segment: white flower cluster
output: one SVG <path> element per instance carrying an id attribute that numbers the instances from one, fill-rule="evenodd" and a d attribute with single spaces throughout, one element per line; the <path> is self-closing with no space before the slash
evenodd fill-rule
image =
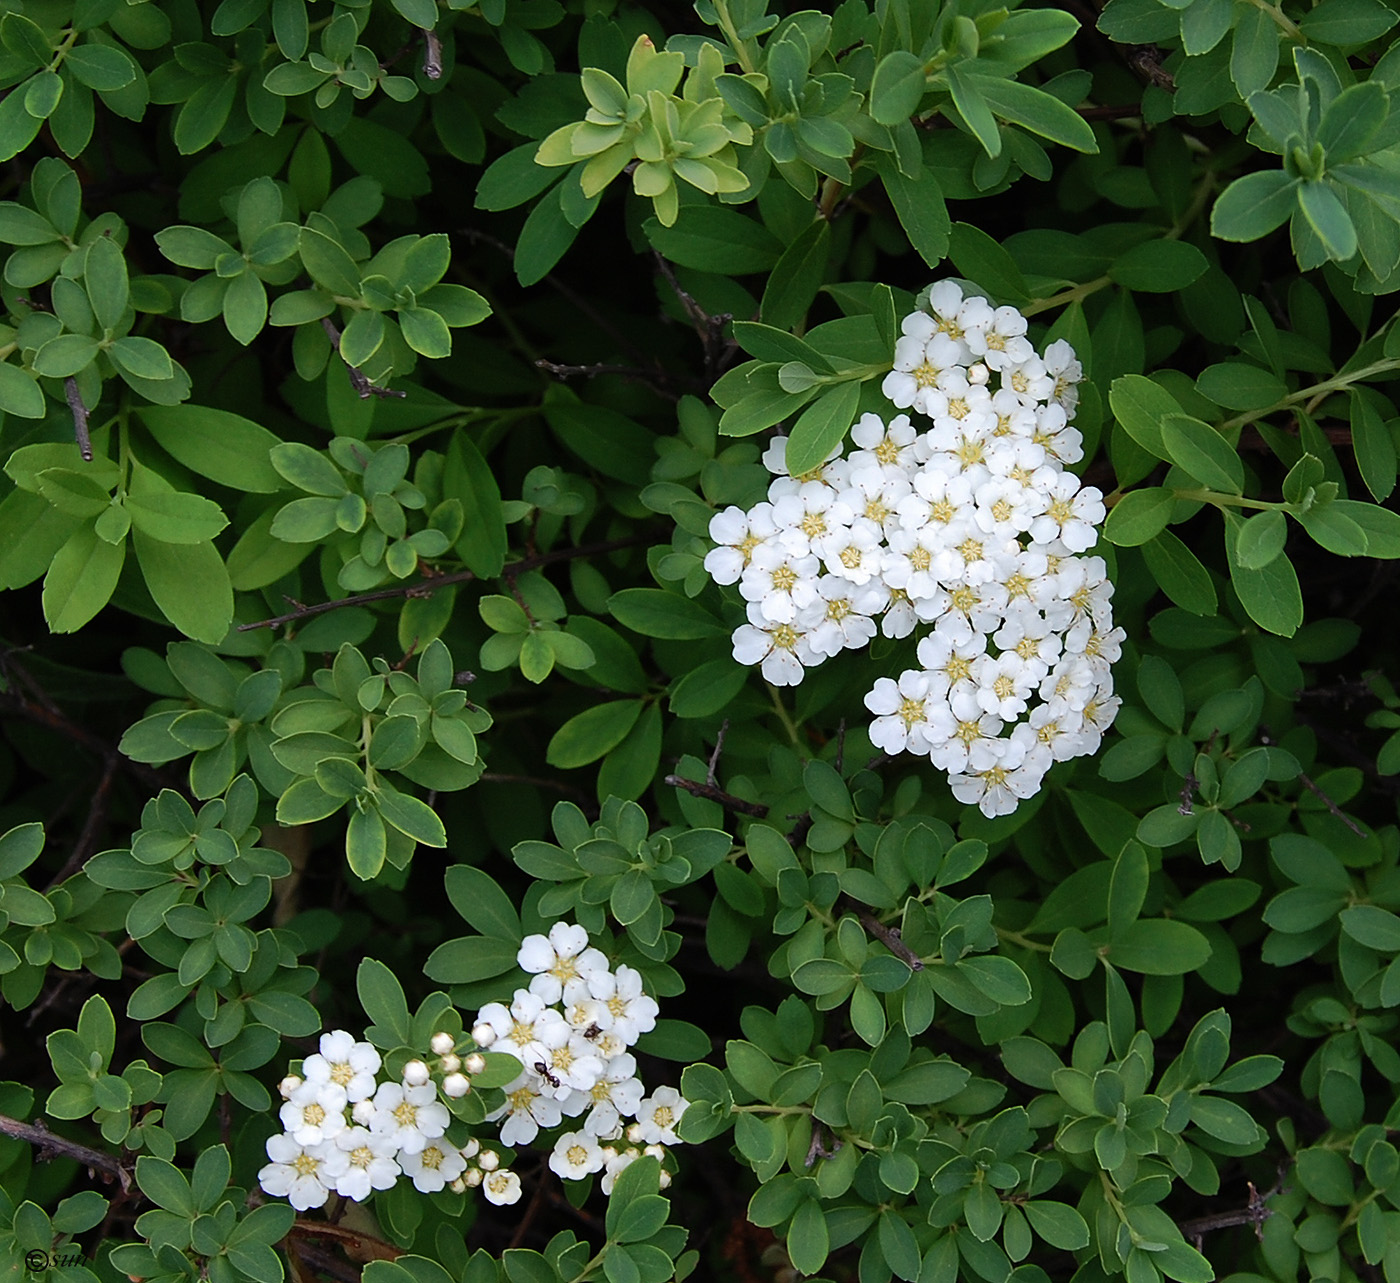
<path id="1" fill-rule="evenodd" d="M 1026 337 L 1027 317 L 944 281 L 930 288 L 919 310 L 905 317 L 883 393 L 895 406 L 932 422 L 920 431 L 908 414 L 863 416 L 851 431 L 856 448 L 843 457 L 839 448 L 809 475 L 787 476 L 784 437 L 774 439 L 763 460 L 775 475 L 766 500 L 745 511 L 733 505 L 712 518 L 706 568 L 718 584 L 738 584 L 748 618 L 732 635 L 734 659 L 757 665 L 774 685 L 797 685 L 807 669 L 844 650 L 865 646 L 877 633 L 896 639 L 931 624 L 917 648 L 921 668 L 877 680 L 864 702 L 874 715 L 869 737 L 882 751 L 922 753 L 948 774 L 955 797 L 990 816 L 1008 813 L 1036 791 L 1053 762 L 1095 752 L 1118 709 L 1109 672 L 1125 634 L 1112 623 L 1111 588 L 1103 559 L 1088 555 L 1105 514 L 1101 493 L 1063 469 L 1083 457 L 1080 433 L 1070 425 L 1083 372 L 1068 342 L 1056 341 L 1039 357 Z"/>
<path id="2" fill-rule="evenodd" d="M 378 1081 L 382 1062 L 379 1052 L 367 1042 L 357 1042 L 348 1031 L 337 1030 L 321 1035 L 318 1052 L 304 1059 L 301 1076 L 289 1074 L 279 1086 L 284 1101 L 278 1117 L 286 1131 L 267 1140 L 269 1163 L 258 1172 L 263 1191 L 286 1198 L 299 1211 L 324 1206 L 332 1192 L 357 1202 L 367 1199 L 372 1191 L 389 1189 L 403 1176 L 422 1192 L 481 1186 L 488 1200 L 502 1205 L 520 1199 L 519 1177 L 500 1167 L 500 1156 L 472 1140 L 460 1148 L 443 1139 L 451 1117 L 427 1061 L 415 1059 L 405 1065 L 401 1081 Z M 443 1093 L 458 1098 L 470 1090 L 466 1073 L 480 1072 L 485 1062 L 475 1051 L 464 1060 L 456 1055 L 453 1035 L 439 1031 L 431 1041 Z"/>
<path id="3" fill-rule="evenodd" d="M 487 1116 L 487 1121 L 503 1120 L 500 1135 L 504 1145 L 530 1144 L 541 1130 L 559 1126 L 564 1118 L 584 1116 L 582 1129 L 559 1136 L 548 1163 L 559 1176 L 574 1180 L 602 1171 L 601 1189 L 609 1194 L 618 1174 L 644 1152 L 663 1160 L 666 1146 L 679 1143 L 674 1128 L 688 1104 L 674 1088 L 662 1087 L 648 1097 L 628 1048 L 654 1027 L 659 1004 L 643 992 L 641 974 L 624 964 L 610 970 L 606 956 L 591 945 L 583 927 L 557 922 L 546 935 L 526 936 L 518 953 L 519 966 L 533 975 L 528 988 L 518 989 L 509 1005 L 494 1002 L 481 1008 L 472 1034 L 478 1045 L 518 1057 L 525 1069 L 505 1090 L 506 1102 Z M 631 1143 L 620 1149 L 614 1142 L 625 1140 Z"/>

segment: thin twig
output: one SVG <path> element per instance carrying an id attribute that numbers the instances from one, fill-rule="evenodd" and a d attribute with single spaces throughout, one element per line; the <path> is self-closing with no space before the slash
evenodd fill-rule
<path id="1" fill-rule="evenodd" d="M 664 783 L 670 786 L 681 788 L 693 795 L 718 802 L 728 810 L 761 818 L 766 817 L 771 809 L 765 804 L 745 801 L 709 784 L 693 781 L 681 776 L 673 774 L 664 777 Z"/>
<path id="2" fill-rule="evenodd" d="M 706 312 L 680 284 L 669 262 L 658 252 L 653 251 L 654 259 L 684 309 L 701 341 L 705 356 L 706 370 L 706 387 L 712 384 L 737 349 L 737 342 L 733 339 L 726 341 L 723 334 L 725 325 L 734 319 L 730 313 L 712 315 Z"/>
<path id="3" fill-rule="evenodd" d="M 729 725 L 727 717 L 723 722 L 717 734 L 714 749 L 708 761 L 706 783 L 712 787 L 717 787 L 717 768 L 724 741 Z"/>
<path id="4" fill-rule="evenodd" d="M 106 818 L 107 806 L 113 781 L 122 757 L 115 751 L 110 751 L 104 763 L 103 772 L 90 802 L 86 820 L 70 855 L 62 868 L 51 881 L 47 890 L 51 891 L 79 871 L 96 848 L 98 835 Z"/>
<path id="5" fill-rule="evenodd" d="M 844 716 L 839 723 L 837 737 L 837 746 L 833 765 L 838 774 L 842 774 L 844 765 L 844 754 L 846 730 L 846 722 Z"/>
<path id="6" fill-rule="evenodd" d="M 0 1115 L 0 1132 L 33 1145 L 41 1159 L 59 1156 L 71 1158 L 85 1166 L 91 1172 L 101 1172 L 118 1180 L 124 1191 L 131 1187 L 132 1175 L 115 1157 L 66 1139 L 51 1132 L 43 1123 L 29 1124 L 5 1115 Z"/>
<path id="7" fill-rule="evenodd" d="M 342 608 L 400 597 L 427 597 L 448 586 L 477 580 L 476 574 L 469 569 L 445 574 L 428 575 L 409 583 L 353 595 L 318 604 L 306 605 L 293 602 L 297 609 L 280 616 L 238 625 L 237 631 L 249 631 L 267 627 L 278 627 Z M 644 535 L 634 535 L 593 544 L 552 550 L 504 566 L 501 576 L 510 582 L 525 572 L 548 564 L 580 557 L 601 555 L 650 542 Z"/>
<path id="8" fill-rule="evenodd" d="M 82 399 L 75 376 L 69 376 L 64 379 L 65 396 L 73 417 L 75 437 L 84 461 L 92 461 L 94 456 L 89 431 L 89 412 Z"/>
<path id="9" fill-rule="evenodd" d="M 541 358 L 535 361 L 536 367 L 562 380 L 579 376 L 592 379 L 600 375 L 613 374 L 644 383 L 659 395 L 673 401 L 679 399 L 676 393 L 664 385 L 669 382 L 680 382 L 685 386 L 700 393 L 706 391 L 710 385 L 698 379 L 680 378 L 659 367 L 650 369 L 635 365 L 598 363 L 585 365 L 571 364 L 561 364 Z"/>
<path id="10" fill-rule="evenodd" d="M 586 791 L 562 781 L 529 775 L 509 773 L 485 772 L 479 778 L 479 782 L 508 784 L 515 783 L 527 785 L 534 788 L 550 789 L 580 801 L 585 808 L 593 805 L 593 799 Z"/>
<path id="11" fill-rule="evenodd" d="M 1340 809 L 1336 803 L 1305 773 L 1300 770 L 1297 778 L 1303 785 L 1323 802 L 1331 813 L 1340 820 L 1355 834 L 1364 839 L 1369 835 Z M 1266 728 L 1261 727 L 1259 738 L 1261 743 L 1267 747 L 1276 743 Z"/>
<path id="12" fill-rule="evenodd" d="M 349 379 L 361 399 L 367 399 L 371 397 L 388 398 L 402 398 L 407 396 L 406 391 L 382 387 L 373 383 L 368 377 L 354 367 L 341 354 L 341 359 L 347 371 Z M 334 350 L 340 355 L 339 349 L 341 332 L 328 316 L 321 319 L 321 324 L 329 339 Z"/>
<path id="13" fill-rule="evenodd" d="M 1268 1207 L 1265 1200 L 1280 1189 L 1277 1184 L 1274 1189 L 1261 1194 L 1252 1182 L 1247 1182 L 1250 1197 L 1246 1208 L 1238 1211 L 1214 1214 L 1183 1222 L 1179 1227 L 1183 1237 L 1194 1239 L 1197 1250 L 1201 1249 L 1204 1235 L 1215 1230 L 1248 1225 L 1253 1226 L 1256 1236 L 1262 1240 L 1262 1226 L 1273 1214 L 1273 1210 Z"/>
<path id="14" fill-rule="evenodd" d="M 439 80 L 443 74 L 442 48 L 440 39 L 434 28 L 421 28 L 424 44 L 422 67 L 425 77 L 431 80 Z"/>

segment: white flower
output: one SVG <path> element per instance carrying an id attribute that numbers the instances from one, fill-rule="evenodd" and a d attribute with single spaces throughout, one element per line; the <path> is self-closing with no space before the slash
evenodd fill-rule
<path id="1" fill-rule="evenodd" d="M 950 692 L 947 704 L 931 711 L 929 739 L 933 742 L 928 756 L 934 765 L 950 772 L 981 769 L 984 762 L 989 765 L 997 760 L 997 750 L 991 748 L 1003 728 L 1003 722 L 993 714 L 983 712 L 974 689 L 964 688 Z"/>
<path id="2" fill-rule="evenodd" d="M 1047 373 L 1045 365 L 1038 357 L 1030 356 L 1024 361 L 1009 366 L 1002 371 L 1002 387 L 1012 389 L 1024 404 L 1033 405 L 1047 401 L 1055 389 L 1055 379 Z"/>
<path id="3" fill-rule="evenodd" d="M 335 1192 L 354 1201 L 365 1201 L 373 1190 L 383 1190 L 391 1187 L 402 1172 L 395 1158 L 397 1151 L 391 1139 L 384 1135 L 376 1135 L 363 1126 L 356 1126 L 341 1132 L 335 1139 L 333 1157 L 328 1164 L 334 1172 Z"/>
<path id="4" fill-rule="evenodd" d="M 965 340 L 972 354 L 981 358 L 988 369 L 999 372 L 1013 364 L 1019 364 L 1033 355 L 1033 350 L 1025 335 L 1028 323 L 1027 318 L 1014 307 L 1005 306 L 995 309 L 990 325 L 967 331 Z"/>
<path id="5" fill-rule="evenodd" d="M 633 1116 L 644 1094 L 645 1088 L 636 1076 L 636 1061 L 630 1054 L 624 1053 L 608 1061 L 602 1074 L 588 1093 L 588 1102 L 592 1107 L 584 1125 L 586 1131 L 595 1136 L 609 1136 L 619 1126 L 621 1117 Z"/>
<path id="6" fill-rule="evenodd" d="M 335 1183 L 327 1169 L 326 1159 L 331 1149 L 324 1144 L 307 1147 L 300 1145 L 289 1135 L 280 1134 L 267 1138 L 266 1154 L 272 1161 L 258 1172 L 259 1185 L 267 1194 L 286 1198 L 296 1210 L 303 1211 L 324 1206 Z"/>
<path id="7" fill-rule="evenodd" d="M 1076 358 L 1072 346 L 1062 338 L 1050 344 L 1044 353 L 1043 360 L 1047 374 L 1051 375 L 1055 381 L 1051 394 L 1055 401 L 1069 414 L 1074 413 L 1078 400 L 1077 384 L 1083 380 L 1083 366 Z"/>
<path id="8" fill-rule="evenodd" d="M 776 533 L 770 504 L 760 503 L 747 512 L 732 505 L 711 517 L 708 533 L 717 546 L 706 555 L 703 564 L 716 583 L 724 585 L 736 583 L 757 547 Z"/>
<path id="9" fill-rule="evenodd" d="M 950 784 L 955 797 L 966 805 L 977 804 L 983 814 L 992 817 L 1008 814 L 1015 810 L 1020 800 L 1031 796 L 1039 789 L 1043 773 L 1026 763 L 1026 744 L 1015 740 L 1004 739 L 995 741 L 995 748 L 979 767 L 971 769 L 967 774 L 950 775 Z"/>
<path id="10" fill-rule="evenodd" d="M 596 1138 L 586 1132 L 569 1132 L 561 1135 L 556 1141 L 548 1161 L 551 1169 L 563 1179 L 579 1180 L 602 1169 L 606 1160 Z"/>
<path id="11" fill-rule="evenodd" d="M 1052 698 L 1032 710 L 1026 725 L 1055 761 L 1062 761 L 1086 754 L 1088 739 L 1082 733 L 1083 713 L 1074 709 L 1062 698 Z M 1023 726 L 1017 726 L 1016 731 L 1021 731 Z"/>
<path id="12" fill-rule="evenodd" d="M 415 1188 L 424 1193 L 430 1193 L 441 1189 L 461 1175 L 466 1167 L 466 1161 L 460 1151 L 445 1142 L 429 1142 L 421 1151 L 402 1155 L 400 1159 L 404 1174 L 411 1178 Z"/>
<path id="13" fill-rule="evenodd" d="M 793 623 L 799 611 L 816 598 L 815 584 L 821 564 L 816 556 L 809 554 L 793 556 L 777 544 L 765 544 L 755 549 L 749 565 L 744 569 L 739 582 L 740 594 L 749 602 L 757 606 L 762 619 L 771 623 Z"/>
<path id="14" fill-rule="evenodd" d="M 918 436 L 907 415 L 896 415 L 887 424 L 876 414 L 866 412 L 851 429 L 851 438 L 860 449 L 851 455 L 849 461 L 853 469 L 870 466 L 882 467 L 891 476 L 907 475 L 913 462 L 914 444 Z"/>
<path id="15" fill-rule="evenodd" d="M 303 1075 L 308 1083 L 322 1084 L 331 1083 L 344 1090 L 346 1100 L 353 1104 L 374 1094 L 376 1086 L 375 1077 L 381 1066 L 381 1058 L 377 1050 L 367 1042 L 356 1042 L 351 1034 L 341 1029 L 322 1034 L 319 1043 L 319 1053 L 306 1058 L 303 1065 Z"/>
<path id="16" fill-rule="evenodd" d="M 1042 543 L 1058 537 L 1072 553 L 1085 552 L 1097 542 L 1098 535 L 1094 528 L 1104 520 L 1105 512 L 1102 493 L 1094 487 L 1081 487 L 1078 477 L 1068 473 L 1060 473 L 1052 479 L 1044 476 L 1046 469 L 1042 469 L 1036 476 L 1037 485 L 1048 498 L 1044 513 L 1034 519 L 1029 528 L 1030 537 Z"/>
<path id="17" fill-rule="evenodd" d="M 439 1101 L 436 1088 L 431 1085 L 414 1087 L 393 1083 L 382 1083 L 376 1092 L 374 1098 L 375 1113 L 369 1129 L 376 1134 L 390 1138 L 402 1153 L 410 1154 L 420 1152 L 429 1140 L 442 1136 L 450 1120 L 449 1110 Z"/>
<path id="18" fill-rule="evenodd" d="M 673 1145 L 680 1143 L 674 1129 L 689 1104 L 674 1087 L 662 1086 L 651 1096 L 643 1099 L 638 1105 L 636 1116 L 642 1139 L 651 1144 Z"/>
<path id="19" fill-rule="evenodd" d="M 849 526 L 854 515 L 846 504 L 838 500 L 836 489 L 820 481 L 802 483 L 795 492 L 778 499 L 773 505 L 773 519 L 777 527 L 776 543 L 792 557 L 821 556 L 832 533 Z"/>
<path id="20" fill-rule="evenodd" d="M 747 665 L 760 664 L 763 677 L 775 686 L 797 685 L 802 681 L 806 667 L 820 663 L 822 657 L 812 649 L 807 634 L 793 623 L 777 623 L 764 618 L 758 602 L 750 602 L 747 610 L 749 622 L 736 629 L 731 638 L 733 658 L 738 662 Z"/>
<path id="21" fill-rule="evenodd" d="M 525 937 L 518 952 L 517 961 L 523 970 L 533 975 L 529 989 L 547 1005 L 559 1002 L 570 982 L 586 978 L 587 974 L 606 967 L 606 958 L 599 950 L 589 949 L 587 931 L 581 926 L 559 922 L 552 926 L 548 935 L 533 934 Z"/>
<path id="22" fill-rule="evenodd" d="M 1005 721 L 1012 722 L 1023 713 L 1043 671 L 1030 668 L 1014 651 L 1007 651 L 994 658 L 983 655 L 973 667 L 979 705 L 986 712 L 995 714 Z"/>
<path id="23" fill-rule="evenodd" d="M 532 1066 L 543 1080 L 542 1094 L 563 1097 L 574 1091 L 588 1092 L 603 1073 L 604 1063 L 595 1046 L 581 1034 L 576 1033 L 563 1045 L 554 1049 L 549 1057 Z"/>
<path id="24" fill-rule="evenodd" d="M 334 1138 L 347 1127 L 344 1111 L 347 1103 L 344 1089 L 333 1083 L 316 1083 L 307 1081 L 295 1090 L 279 1110 L 279 1119 L 288 1133 L 302 1146 L 314 1146 Z"/>
<path id="25" fill-rule="evenodd" d="M 931 689 L 929 674 L 918 670 L 908 670 L 902 673 L 897 683 L 889 678 L 879 678 L 864 698 L 865 706 L 877 716 L 870 726 L 869 733 L 872 744 L 883 752 L 892 754 L 908 750 L 917 753 L 926 753 L 930 747 L 928 717 L 932 701 L 941 697 L 941 693 Z"/>
<path id="26" fill-rule="evenodd" d="M 540 1088 L 546 1085 L 541 1077 L 532 1070 L 528 1069 L 504 1088 L 506 1098 L 504 1103 L 485 1116 L 485 1121 L 494 1121 L 506 1117 L 500 1133 L 502 1143 L 513 1146 L 532 1142 L 541 1129 L 557 1126 L 563 1117 L 558 1100 L 543 1094 Z"/>
<path id="27" fill-rule="evenodd" d="M 827 542 L 823 561 L 828 571 L 858 585 L 864 585 L 880 574 L 882 561 L 881 532 L 869 522 L 860 522 L 835 533 Z"/>
<path id="28" fill-rule="evenodd" d="M 522 1194 L 520 1178 L 513 1172 L 508 1170 L 499 1170 L 489 1174 L 482 1183 L 481 1188 L 488 1201 L 496 1205 L 506 1205 L 518 1202 Z"/>
<path id="29" fill-rule="evenodd" d="M 591 995 L 606 1006 L 612 1015 L 614 1022 L 610 1031 L 630 1046 L 644 1033 L 654 1029 L 659 1007 L 655 1000 L 643 992 L 642 975 L 630 966 L 620 965 L 615 971 L 590 978 L 589 985 Z"/>
<path id="30" fill-rule="evenodd" d="M 551 1049 L 567 1041 L 570 1031 L 561 1014 L 536 993 L 526 990 L 516 990 L 509 1009 L 500 1003 L 489 1003 L 478 1012 L 478 1021 L 488 1024 L 497 1036 L 493 1045 L 496 1051 L 513 1055 L 526 1064 L 545 1058 Z"/>
<path id="31" fill-rule="evenodd" d="M 818 600 L 805 610 L 799 621 L 800 625 L 809 631 L 808 645 L 815 654 L 825 657 L 834 656 L 843 649 L 863 647 L 875 636 L 877 628 L 872 616 L 884 607 L 888 599 L 888 592 L 875 582 L 859 587 L 836 575 L 825 575 L 817 582 Z"/>

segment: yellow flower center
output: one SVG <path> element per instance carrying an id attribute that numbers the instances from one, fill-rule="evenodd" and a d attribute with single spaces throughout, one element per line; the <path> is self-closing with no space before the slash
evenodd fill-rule
<path id="1" fill-rule="evenodd" d="M 925 361 L 911 371 L 916 383 L 919 388 L 929 388 L 935 386 L 938 378 L 942 371 Z"/>
<path id="2" fill-rule="evenodd" d="M 570 1146 L 566 1151 L 566 1160 L 571 1166 L 578 1167 L 587 1163 L 589 1155 L 587 1149 L 583 1146 L 575 1144 Z"/>
<path id="3" fill-rule="evenodd" d="M 873 453 L 882 464 L 892 465 L 898 463 L 900 446 L 888 437 L 884 437 L 874 449 Z"/>
<path id="4" fill-rule="evenodd" d="M 416 1123 L 417 1107 L 410 1102 L 406 1100 L 393 1109 L 392 1114 L 399 1126 L 410 1127 Z"/>
<path id="5" fill-rule="evenodd" d="M 942 498 L 931 505 L 930 512 L 931 519 L 942 524 L 950 522 L 956 514 L 956 506 L 946 498 Z"/>
<path id="6" fill-rule="evenodd" d="M 664 1130 L 671 1127 L 673 1120 L 673 1110 L 668 1106 L 663 1105 L 658 1107 L 654 1112 L 653 1118 L 658 1127 Z"/>
<path id="7" fill-rule="evenodd" d="M 906 731 L 910 729 L 917 723 L 923 719 L 924 711 L 924 705 L 923 701 L 905 697 L 897 711 L 900 718 L 905 725 Z"/>
<path id="8" fill-rule="evenodd" d="M 522 1087 L 508 1095 L 512 1111 L 523 1112 L 528 1111 L 531 1104 L 537 1094 L 527 1087 Z"/>
<path id="9" fill-rule="evenodd" d="M 961 397 L 949 399 L 948 412 L 954 419 L 960 420 L 966 417 L 970 409 L 965 399 Z"/>
<path id="10" fill-rule="evenodd" d="M 780 624 L 772 632 L 774 645 L 782 650 L 791 651 L 795 648 L 798 640 L 798 632 L 789 624 Z M 619 1017 L 625 1013 L 626 1003 L 615 997 L 609 1000 L 608 1005 L 614 1016 Z"/>
<path id="11" fill-rule="evenodd" d="M 965 585 L 954 590 L 951 594 L 951 603 L 954 608 L 961 613 L 968 614 L 980 603 L 980 597 L 972 587 Z"/>
<path id="12" fill-rule="evenodd" d="M 955 654 L 950 657 L 945 665 L 944 670 L 952 684 L 970 679 L 972 660 Z"/>
<path id="13" fill-rule="evenodd" d="M 429 1145 L 424 1148 L 420 1156 L 420 1161 L 423 1168 L 431 1170 L 435 1170 L 440 1167 L 445 1158 L 445 1154 L 437 1146 Z"/>
<path id="14" fill-rule="evenodd" d="M 992 503 L 991 508 L 994 519 L 1000 523 L 1010 522 L 1014 514 L 1014 508 L 1005 498 L 999 498 Z"/>
<path id="15" fill-rule="evenodd" d="M 928 549 L 918 546 L 911 551 L 909 558 L 911 566 L 917 571 L 927 571 L 931 565 L 932 556 Z"/>
<path id="16" fill-rule="evenodd" d="M 987 333 L 985 345 L 987 349 L 995 351 L 1005 351 L 1005 337 L 995 331 Z"/>
<path id="17" fill-rule="evenodd" d="M 825 534 L 827 530 L 824 514 L 819 512 L 813 512 L 807 514 L 800 524 L 800 528 L 810 539 Z"/>
<path id="18" fill-rule="evenodd" d="M 1073 519 L 1073 510 L 1070 502 L 1058 499 L 1051 502 L 1048 507 L 1047 512 L 1058 524 L 1063 525 Z"/>
<path id="19" fill-rule="evenodd" d="M 1023 371 L 1017 370 L 1012 375 L 1011 380 L 1011 384 L 1014 390 L 1018 393 L 1024 393 L 1028 390 L 1029 382 Z"/>
<path id="20" fill-rule="evenodd" d="M 319 1166 L 319 1160 L 302 1151 L 290 1164 L 300 1177 L 316 1176 Z"/>
<path id="21" fill-rule="evenodd" d="M 959 545 L 957 550 L 964 560 L 969 563 L 980 560 L 983 555 L 983 546 L 981 542 L 973 538 L 969 538 Z"/>
<path id="22" fill-rule="evenodd" d="M 954 737 L 966 747 L 970 747 L 972 743 L 980 737 L 980 725 L 978 720 L 958 722 Z"/>
<path id="23" fill-rule="evenodd" d="M 984 461 L 984 450 L 983 443 L 979 440 L 964 439 L 954 453 L 965 468 Z"/>
<path id="24" fill-rule="evenodd" d="M 1092 592 L 1087 586 L 1082 586 L 1071 594 L 1070 601 L 1080 613 L 1089 611 Z"/>
<path id="25" fill-rule="evenodd" d="M 882 525 L 890 515 L 890 509 L 883 502 L 881 498 L 877 497 L 867 501 L 864 514 L 870 520 Z"/>
<path id="26" fill-rule="evenodd" d="M 1015 686 L 1012 678 L 1005 674 L 997 676 L 993 683 L 993 690 L 999 699 L 1007 699 L 1014 695 Z"/>
<path id="27" fill-rule="evenodd" d="M 312 1126 L 319 1126 L 326 1119 L 326 1112 L 321 1104 L 314 1102 L 305 1107 L 303 1111 L 303 1118 L 305 1123 Z"/>
<path id="28" fill-rule="evenodd" d="M 764 541 L 758 536 L 750 532 L 736 547 L 740 552 L 745 566 L 749 565 L 754 549 Z"/>
<path id="29" fill-rule="evenodd" d="M 1009 575 L 1005 582 L 1009 597 L 1014 598 L 1020 596 L 1030 597 L 1030 579 L 1019 571 Z"/>
<path id="30" fill-rule="evenodd" d="M 791 566 L 784 564 L 775 569 L 772 575 L 772 581 L 774 588 L 782 592 L 789 592 L 796 583 L 798 576 Z"/>
<path id="31" fill-rule="evenodd" d="M 862 562 L 862 554 L 859 548 L 854 545 L 849 545 L 839 554 L 839 559 L 846 568 L 853 570 L 858 569 Z"/>
<path id="32" fill-rule="evenodd" d="M 826 618 L 837 621 L 844 619 L 851 612 L 852 606 L 849 599 L 839 597 L 828 602 L 826 613 Z"/>
<path id="33" fill-rule="evenodd" d="M 1023 637 L 1014 648 L 1015 653 L 1024 660 L 1029 660 L 1038 654 L 1039 639 L 1031 637 Z"/>
<path id="34" fill-rule="evenodd" d="M 331 1082 L 343 1087 L 347 1087 L 353 1079 L 355 1072 L 347 1060 L 342 1062 L 334 1062 L 331 1066 L 329 1077 Z"/>

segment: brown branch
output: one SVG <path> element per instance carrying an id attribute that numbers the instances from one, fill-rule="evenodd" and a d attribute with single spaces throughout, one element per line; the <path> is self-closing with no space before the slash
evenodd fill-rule
<path id="1" fill-rule="evenodd" d="M 428 597 L 447 586 L 474 581 L 479 577 L 472 570 L 425 576 L 410 583 L 371 591 L 312 605 L 304 605 L 294 602 L 296 609 L 283 615 L 237 626 L 237 632 L 250 631 L 266 627 L 278 627 L 342 608 L 401 597 Z M 511 582 L 519 575 L 547 564 L 579 557 L 600 555 L 648 543 L 645 536 L 636 535 L 592 544 L 553 550 L 526 558 L 503 567 L 502 577 Z"/>
<path id="2" fill-rule="evenodd" d="M 329 1238 L 339 1242 L 350 1257 L 362 1263 L 378 1260 L 394 1261 L 404 1253 L 401 1249 L 392 1244 L 361 1231 L 327 1223 L 297 1220 L 286 1237 L 320 1237 Z"/>
<path id="3" fill-rule="evenodd" d="M 766 817 L 771 809 L 765 804 L 746 801 L 727 793 L 715 786 L 690 780 L 681 776 L 673 774 L 665 777 L 663 782 L 670 786 L 681 788 L 693 795 L 718 802 L 728 810 L 760 818 Z"/>
<path id="4" fill-rule="evenodd" d="M 102 775 L 90 802 L 86 820 L 70 855 L 62 868 L 54 877 L 46 890 L 51 891 L 79 871 L 96 848 L 98 836 L 105 821 L 112 784 L 122 756 L 115 751 L 110 751 L 105 760 Z"/>
<path id="5" fill-rule="evenodd" d="M 856 915 L 867 931 L 881 941 L 891 953 L 902 960 L 915 972 L 925 970 L 925 963 L 908 945 L 903 942 L 898 928 L 884 925 L 865 909 L 857 908 Z"/>
<path id="6" fill-rule="evenodd" d="M 1274 1213 L 1266 1204 L 1266 1200 L 1282 1188 L 1283 1168 L 1279 1180 L 1271 1190 L 1261 1193 L 1252 1182 L 1247 1182 L 1249 1198 L 1246 1208 L 1238 1211 L 1214 1214 L 1183 1222 L 1179 1227 L 1183 1236 L 1194 1240 L 1197 1251 L 1201 1249 L 1204 1235 L 1215 1230 L 1248 1225 L 1253 1226 L 1256 1237 L 1262 1239 L 1262 1226 Z"/>
<path id="7" fill-rule="evenodd" d="M 715 746 L 707 764 L 706 784 L 712 787 L 717 787 L 717 767 L 729 726 L 729 719 L 725 718 L 716 736 Z"/>
<path id="8" fill-rule="evenodd" d="M 89 412 L 82 399 L 75 376 L 69 376 L 64 379 L 65 396 L 73 417 L 75 438 L 84 461 L 92 461 L 94 457 L 89 431 Z"/>
<path id="9" fill-rule="evenodd" d="M 123 1191 L 130 1189 L 133 1175 L 113 1156 L 66 1139 L 51 1132 L 43 1123 L 30 1124 L 0 1114 L 0 1132 L 33 1145 L 38 1152 L 38 1158 L 45 1159 L 60 1156 L 73 1159 L 83 1165 L 92 1173 L 100 1172 L 118 1180 Z"/>
<path id="10" fill-rule="evenodd" d="M 562 380 L 579 376 L 591 379 L 600 375 L 613 374 L 642 383 L 664 398 L 674 401 L 679 398 L 664 384 L 678 382 L 699 394 L 707 391 L 709 384 L 694 378 L 681 378 L 659 367 L 650 369 L 635 365 L 598 363 L 586 365 L 562 364 L 540 358 L 535 361 L 536 367 Z"/>
<path id="11" fill-rule="evenodd" d="M 340 357 L 347 371 L 349 379 L 361 399 L 367 399 L 371 397 L 388 398 L 403 398 L 408 394 L 404 391 L 383 387 L 375 384 L 356 368 L 350 365 L 340 353 L 339 348 L 341 332 L 328 316 L 321 319 L 321 324 L 329 339 L 332 347 Z"/>

